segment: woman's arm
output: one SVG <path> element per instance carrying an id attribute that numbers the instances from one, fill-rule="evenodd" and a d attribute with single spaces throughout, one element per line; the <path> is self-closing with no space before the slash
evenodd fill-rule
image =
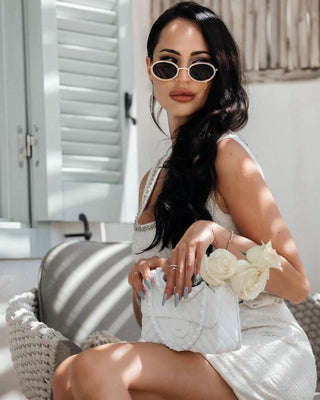
<path id="1" fill-rule="evenodd" d="M 279 211 L 271 193 L 264 181 L 258 167 L 244 148 L 237 141 L 230 139 L 225 139 L 219 143 L 216 161 L 218 203 L 221 208 L 230 214 L 239 232 L 228 246 L 229 251 L 233 252 L 238 258 L 244 258 L 241 252 L 245 252 L 250 248 L 262 242 L 267 243 L 270 239 L 273 247 L 281 257 L 283 271 L 271 269 L 270 276 L 265 289 L 272 294 L 288 299 L 296 303 L 303 301 L 308 294 L 310 289 L 301 260 L 292 237 Z M 169 269 L 165 291 L 168 299 L 174 294 L 181 298 L 187 288 L 190 293 L 192 284 L 191 279 L 193 275 L 199 273 L 201 261 L 210 243 L 216 248 L 226 248 L 230 237 L 230 231 L 214 222 L 199 220 L 190 226 L 172 251 L 170 263 L 178 266 L 176 271 Z"/>
<path id="2" fill-rule="evenodd" d="M 218 178 L 218 191 L 241 235 L 235 235 L 228 249 L 238 255 L 239 250 L 245 251 L 256 244 L 266 243 L 271 240 L 272 246 L 281 257 L 282 271 L 271 268 L 270 277 L 265 287 L 268 292 L 295 302 L 303 301 L 309 292 L 309 283 L 306 278 L 304 268 L 293 239 L 280 213 L 273 197 L 262 177 L 258 167 L 243 147 L 237 142 L 231 139 L 225 139 L 218 144 L 218 151 L 215 165 Z M 224 248 L 226 244 L 226 231 L 222 228 L 215 228 L 215 246 Z"/>

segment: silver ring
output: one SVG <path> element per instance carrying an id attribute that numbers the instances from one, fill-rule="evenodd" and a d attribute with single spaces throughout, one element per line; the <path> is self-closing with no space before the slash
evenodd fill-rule
<path id="1" fill-rule="evenodd" d="M 177 265 L 169 265 L 169 269 L 170 268 L 174 270 L 177 270 Z"/>

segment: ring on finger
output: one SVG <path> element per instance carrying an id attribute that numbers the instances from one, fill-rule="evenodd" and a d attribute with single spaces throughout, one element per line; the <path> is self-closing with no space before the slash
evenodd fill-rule
<path id="1" fill-rule="evenodd" d="M 178 265 L 172 264 L 168 266 L 170 267 L 168 268 L 174 269 L 172 270 L 177 270 L 178 267 L 176 266 Z"/>

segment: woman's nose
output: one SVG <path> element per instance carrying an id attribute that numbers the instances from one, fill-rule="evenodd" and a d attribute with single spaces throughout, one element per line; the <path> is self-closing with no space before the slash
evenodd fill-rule
<path id="1" fill-rule="evenodd" d="M 179 68 L 178 75 L 176 79 L 180 81 L 183 81 L 190 80 L 190 77 L 189 77 L 187 68 Z"/>

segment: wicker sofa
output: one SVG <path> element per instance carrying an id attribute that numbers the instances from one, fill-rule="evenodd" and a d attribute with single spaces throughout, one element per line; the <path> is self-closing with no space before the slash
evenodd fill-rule
<path id="1" fill-rule="evenodd" d="M 130 288 L 127 282 L 128 271 L 133 262 L 130 243 L 102 243 L 87 241 L 83 242 L 64 242 L 49 251 L 43 259 L 40 267 L 38 287 L 16 296 L 10 300 L 6 315 L 11 354 L 21 389 L 28 400 L 48 400 L 52 398 L 51 389 L 51 379 L 57 365 L 68 356 L 79 352 L 85 348 L 119 340 L 136 340 L 140 334 L 132 313 Z M 319 365 L 320 359 L 320 293 L 309 297 L 306 301 L 298 305 L 289 304 L 291 310 L 306 332 L 312 345 Z M 320 368 L 317 375 L 320 379 Z"/>
<path id="2" fill-rule="evenodd" d="M 38 287 L 16 296 L 10 300 L 6 315 L 10 349 L 13 362 L 20 386 L 27 399 L 38 400 L 47 400 L 51 398 L 51 379 L 56 366 L 68 356 L 80 352 L 83 348 L 113 341 L 118 341 L 117 337 L 123 340 L 136 340 L 139 336 L 139 329 L 133 317 L 131 301 L 131 292 L 127 280 L 128 271 L 133 263 L 130 243 L 102 243 L 87 241 L 79 242 L 64 242 L 50 250 L 43 259 L 40 267 Z"/>

